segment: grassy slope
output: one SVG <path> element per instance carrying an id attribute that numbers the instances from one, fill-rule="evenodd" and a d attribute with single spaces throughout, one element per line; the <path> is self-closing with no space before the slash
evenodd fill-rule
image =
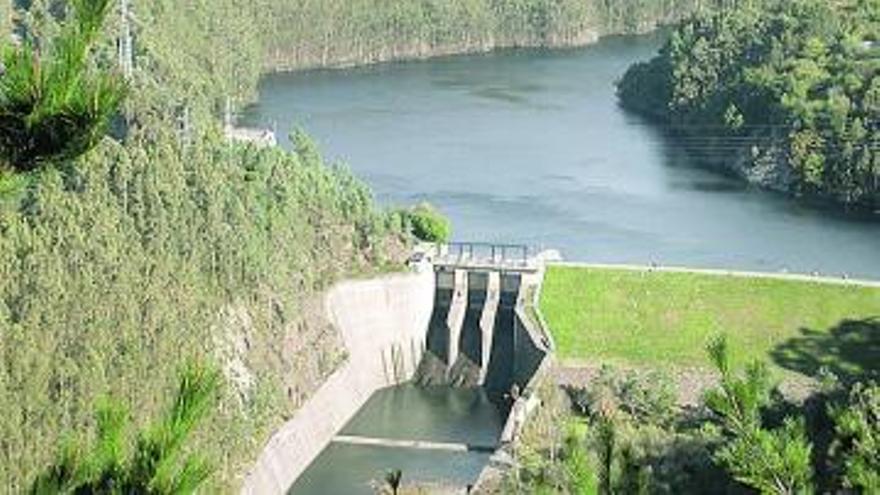
<path id="1" fill-rule="evenodd" d="M 541 300 L 542 309 L 556 341 L 561 359 L 570 362 L 599 362 L 627 365 L 707 366 L 705 343 L 717 333 L 726 332 L 740 362 L 754 358 L 771 359 L 782 366 L 805 371 L 821 362 L 837 367 L 842 359 L 861 367 L 880 362 L 877 352 L 880 324 L 862 324 L 856 333 L 842 338 L 840 329 L 833 331 L 843 320 L 867 320 L 880 317 L 880 289 L 763 279 L 732 278 L 708 275 L 552 267 L 548 271 Z M 804 350 L 824 354 L 814 359 L 806 359 Z"/>

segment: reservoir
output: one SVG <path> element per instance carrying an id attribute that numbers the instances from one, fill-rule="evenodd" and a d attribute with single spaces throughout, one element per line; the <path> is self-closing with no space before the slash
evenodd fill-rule
<path id="1" fill-rule="evenodd" d="M 315 138 L 328 157 L 346 162 L 356 174 L 370 184 L 383 205 L 407 205 L 428 200 L 452 217 L 455 239 L 521 243 L 558 249 L 566 259 L 577 261 L 678 265 L 772 271 L 785 271 L 880 278 L 880 222 L 802 204 L 796 200 L 755 188 L 701 167 L 662 130 L 619 108 L 613 85 L 632 62 L 648 59 L 662 43 L 662 35 L 607 38 L 592 46 L 570 50 L 523 50 L 342 70 L 270 75 L 262 81 L 259 101 L 244 117 L 249 123 L 276 124 L 282 145 L 289 147 L 288 130 L 299 125 Z"/>
<path id="2" fill-rule="evenodd" d="M 287 133 L 300 126 L 315 138 L 328 158 L 344 162 L 372 187 L 382 205 L 404 206 L 428 200 L 451 217 L 456 239 L 501 243 L 521 243 L 558 250 L 570 261 L 676 265 L 747 270 L 804 272 L 880 279 L 880 221 L 813 206 L 757 188 L 703 167 L 663 130 L 619 108 L 614 85 L 631 63 L 650 58 L 663 41 L 662 34 L 645 36 L 611 37 L 589 47 L 567 50 L 521 50 L 340 70 L 268 75 L 261 83 L 259 101 L 243 117 L 248 125 L 277 125 L 281 146 L 290 147 Z M 496 443 L 506 414 L 487 401 L 482 390 L 422 389 L 406 385 L 377 392 L 340 433 L 344 436 L 487 444 Z M 291 488 L 292 493 L 369 493 L 390 469 L 402 469 L 406 481 L 463 486 L 473 483 L 490 456 L 483 451 L 441 452 L 332 441 Z"/>

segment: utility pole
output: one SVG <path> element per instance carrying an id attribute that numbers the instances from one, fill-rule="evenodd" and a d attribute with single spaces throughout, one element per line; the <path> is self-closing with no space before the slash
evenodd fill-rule
<path id="1" fill-rule="evenodd" d="M 185 105 L 182 109 L 182 113 L 178 118 L 179 140 L 183 147 L 186 148 L 191 144 L 192 136 L 192 122 L 189 105 Z"/>
<path id="2" fill-rule="evenodd" d="M 227 96 L 225 101 L 224 116 L 224 129 L 227 134 L 230 134 L 233 128 L 233 119 L 232 102 L 231 97 Z"/>
<path id="3" fill-rule="evenodd" d="M 121 29 L 121 35 L 118 44 L 119 63 L 122 70 L 123 74 L 126 79 L 131 79 L 133 72 L 133 62 L 132 33 L 131 33 L 129 0 L 120 0 Z"/>

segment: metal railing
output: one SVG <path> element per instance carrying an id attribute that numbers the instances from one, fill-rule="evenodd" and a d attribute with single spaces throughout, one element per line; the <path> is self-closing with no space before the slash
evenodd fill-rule
<path id="1" fill-rule="evenodd" d="M 522 270 L 535 269 L 537 265 L 533 254 L 534 250 L 527 245 L 517 244 L 504 244 L 473 242 L 453 242 L 446 244 L 438 244 L 435 249 L 434 263 L 441 265 L 496 269 L 511 269 Z"/>

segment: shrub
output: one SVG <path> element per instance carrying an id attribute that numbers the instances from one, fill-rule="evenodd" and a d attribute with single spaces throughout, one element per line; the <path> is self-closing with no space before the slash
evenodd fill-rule
<path id="1" fill-rule="evenodd" d="M 772 430 L 765 428 L 762 423 L 761 412 L 770 402 L 771 384 L 766 364 L 757 362 L 750 366 L 742 376 L 737 376 L 730 367 L 729 350 L 726 338 L 722 335 L 710 344 L 708 350 L 711 358 L 721 376 L 721 384 L 719 388 L 706 394 L 705 403 L 720 418 L 728 440 L 718 451 L 715 456 L 716 461 L 730 472 L 735 479 L 764 493 L 787 494 L 812 492 L 813 467 L 811 463 L 812 445 L 807 437 L 804 421 L 786 417 L 783 427 Z"/>
<path id="2" fill-rule="evenodd" d="M 719 450 L 716 459 L 726 466 L 731 473 L 737 480 L 757 489 L 762 493 L 783 495 L 797 493 L 812 493 L 812 479 L 813 475 L 811 461 L 812 446 L 807 438 L 804 421 L 786 418 L 782 427 L 773 430 L 754 428 L 736 436 L 726 445 Z"/>
<path id="3" fill-rule="evenodd" d="M 835 431 L 837 438 L 833 448 L 841 454 L 843 465 L 843 481 L 847 488 L 861 490 L 865 493 L 880 493 L 880 430 L 880 386 L 873 384 L 869 385 L 857 384 L 851 390 L 848 403 L 831 409 L 831 415 L 835 422 Z"/>
<path id="4" fill-rule="evenodd" d="M 603 366 L 598 375 L 587 388 L 570 388 L 569 393 L 574 404 L 581 414 L 603 415 L 608 409 L 619 410 L 639 421 L 651 424 L 666 425 L 675 413 L 676 394 L 674 386 L 668 375 L 658 371 L 643 373 L 633 370 L 623 372 L 608 366 Z"/>
<path id="5" fill-rule="evenodd" d="M 438 211 L 432 206 L 426 203 L 422 203 L 409 211 L 409 221 L 411 225 L 413 235 L 418 239 L 423 241 L 441 243 L 449 241 L 451 234 L 451 224 L 448 218 Z"/>
<path id="6" fill-rule="evenodd" d="M 569 481 L 571 492 L 577 494 L 594 493 L 598 490 L 596 474 L 590 461 L 590 453 L 587 448 L 586 435 L 588 431 L 588 426 L 572 420 L 569 424 L 569 431 L 565 441 L 563 461 L 565 472 Z"/>

